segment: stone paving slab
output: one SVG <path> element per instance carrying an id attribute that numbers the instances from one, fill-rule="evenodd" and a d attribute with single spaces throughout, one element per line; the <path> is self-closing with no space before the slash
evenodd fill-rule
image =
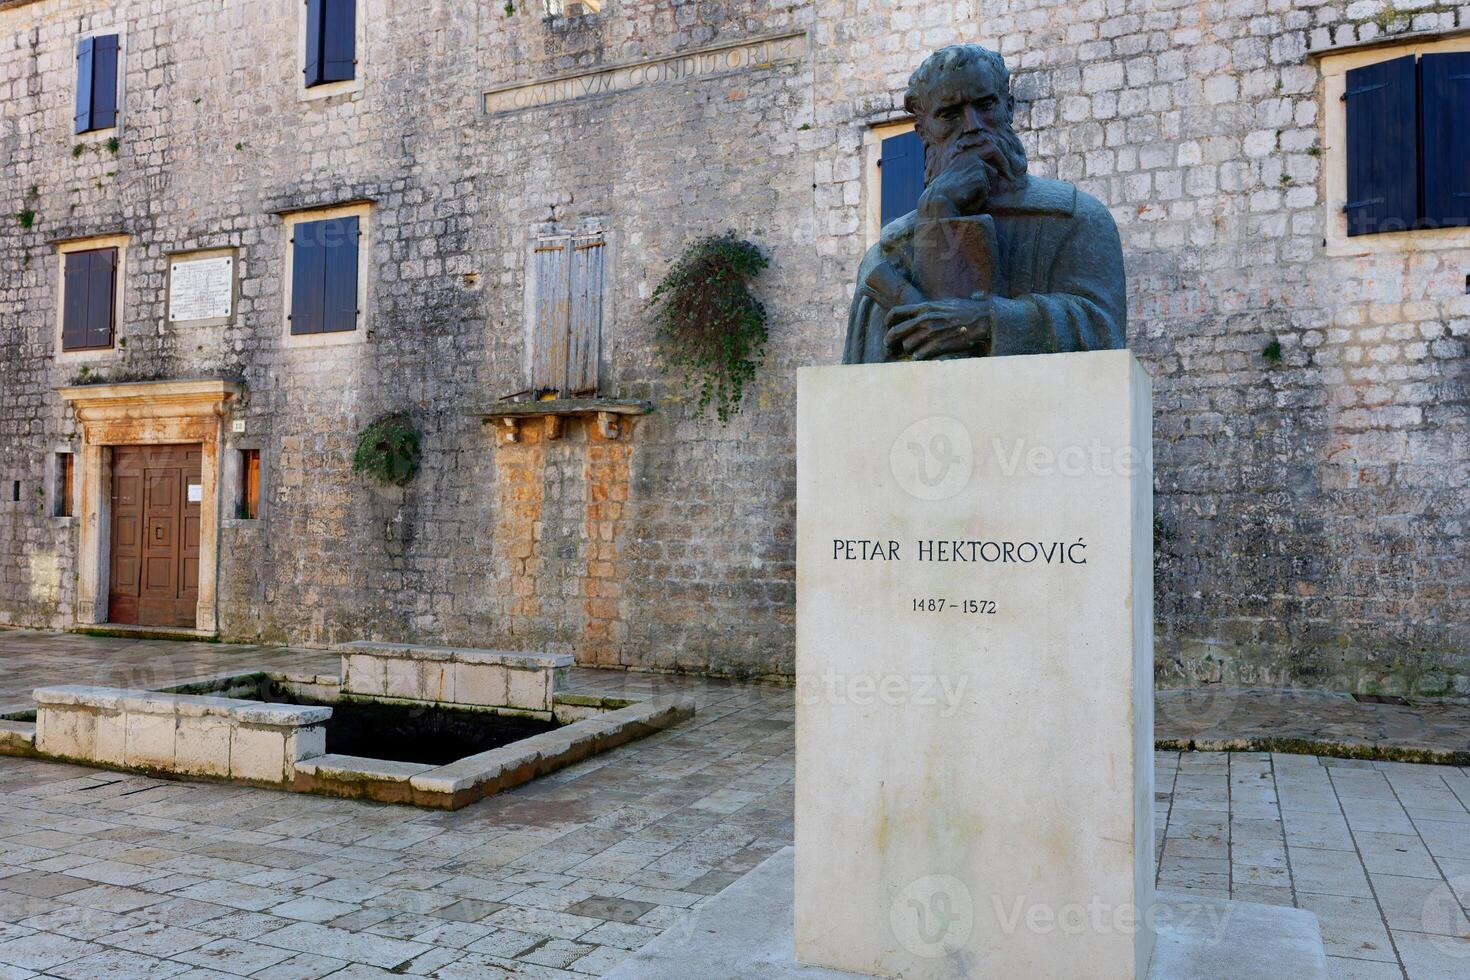
<path id="1" fill-rule="evenodd" d="M 1271 751 L 1412 762 L 1435 762 L 1470 766 L 1470 699 L 1413 699 L 1407 704 L 1361 702 L 1346 693 L 1287 689 L 1208 688 L 1160 691 L 1156 695 L 1156 736 L 1159 748 L 1178 750 L 1230 751 Z"/>
<path id="2" fill-rule="evenodd" d="M 340 656 L 324 650 L 303 650 L 281 647 L 97 636 L 29 630 L 0 629 L 0 713 L 31 706 L 31 694 L 35 688 L 66 684 L 156 690 L 206 676 L 262 670 L 308 674 L 337 674 Z"/>
<path id="3" fill-rule="evenodd" d="M 691 977 L 734 977 L 768 980 L 863 980 L 870 975 L 796 963 L 794 937 L 795 899 L 794 889 L 795 849 L 788 847 L 777 853 L 701 909 L 661 934 L 607 975 L 608 980 L 687 980 Z M 1147 978 L 1153 980 L 1329 980 L 1328 966 L 1316 916 L 1303 910 L 1159 890 L 1156 907 L 1157 943 Z"/>
<path id="4" fill-rule="evenodd" d="M 1157 691 L 1156 696 L 1156 737 L 1164 750 L 1281 751 L 1348 756 L 1389 757 L 1390 761 L 1437 761 L 1470 766 L 1470 700 L 1418 700 L 1408 705 L 1364 703 L 1342 693 L 1301 690 L 1218 688 Z M 265 646 L 135 639 L 0 628 L 0 713 L 29 708 L 32 690 L 47 685 L 72 684 L 158 689 L 202 677 L 259 670 L 322 677 L 336 676 L 341 658 L 334 651 Z M 574 667 L 569 673 L 568 692 L 647 696 L 652 690 L 669 690 L 645 679 L 655 676 Z"/>
<path id="5" fill-rule="evenodd" d="M 691 696 L 699 711 L 690 721 L 458 811 L 428 811 L 220 784 L 179 782 L 22 758 L 0 758 L 0 976 L 35 974 L 34 961 L 50 976 L 179 975 L 201 968 L 219 973 L 270 960 L 254 977 L 368 976 L 397 951 L 410 958 L 385 968 L 439 977 L 518 975 L 565 978 L 602 975 L 792 841 L 793 693 L 789 688 L 674 677 L 573 670 L 574 690 L 616 697 Z M 1175 891 L 1308 909 L 1319 917 L 1333 978 L 1470 978 L 1470 768 L 1259 753 L 1159 752 L 1156 759 L 1159 884 Z M 162 654 L 141 641 L 0 630 L 0 690 L 21 695 L 48 683 L 101 683 L 152 688 L 162 678 L 263 667 L 333 673 L 331 654 L 261 648 L 279 663 L 241 662 L 242 647 L 168 642 Z M 331 931 L 290 930 L 297 923 Z"/>

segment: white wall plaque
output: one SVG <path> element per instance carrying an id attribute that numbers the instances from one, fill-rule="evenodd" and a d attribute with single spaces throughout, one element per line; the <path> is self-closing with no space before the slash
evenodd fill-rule
<path id="1" fill-rule="evenodd" d="M 234 260 L 232 256 L 217 256 L 208 258 L 174 260 L 170 265 L 169 322 L 222 318 L 231 316 Z"/>

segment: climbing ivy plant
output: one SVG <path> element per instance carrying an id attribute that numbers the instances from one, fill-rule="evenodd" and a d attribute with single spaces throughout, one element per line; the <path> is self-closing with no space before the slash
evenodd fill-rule
<path id="1" fill-rule="evenodd" d="M 420 434 L 408 413 L 400 412 L 383 416 L 364 429 L 360 435 L 353 461 L 354 472 L 364 472 L 381 482 L 402 487 L 411 481 L 418 469 Z"/>
<path id="2" fill-rule="evenodd" d="M 770 262 L 757 246 L 731 233 L 704 237 L 690 243 L 656 288 L 648 302 L 664 371 L 682 373 L 698 395 L 698 410 L 701 414 L 712 406 L 721 423 L 727 423 L 740 409 L 744 391 L 760 364 L 768 337 L 766 310 L 750 291 L 750 283 Z"/>

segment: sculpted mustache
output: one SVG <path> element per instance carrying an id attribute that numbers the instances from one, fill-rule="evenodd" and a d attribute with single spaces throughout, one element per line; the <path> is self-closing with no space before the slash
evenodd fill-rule
<path id="1" fill-rule="evenodd" d="M 1026 173 L 1028 166 L 1024 147 L 1018 135 L 1012 130 L 986 134 L 988 138 L 976 139 L 968 136 L 949 147 L 947 152 L 942 153 L 930 152 L 926 161 L 926 184 L 951 164 L 957 156 L 990 148 L 994 149 L 993 159 L 982 158 L 980 162 L 992 179 L 1013 180 Z"/>

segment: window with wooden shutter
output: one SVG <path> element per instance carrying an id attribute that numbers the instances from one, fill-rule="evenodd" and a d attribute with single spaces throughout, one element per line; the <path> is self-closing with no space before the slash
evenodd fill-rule
<path id="1" fill-rule="evenodd" d="M 82 39 L 78 44 L 75 125 L 75 133 L 80 133 L 111 128 L 117 124 L 117 81 L 119 57 L 119 39 L 117 35 L 102 35 Z"/>
<path id="2" fill-rule="evenodd" d="M 1344 72 L 1346 200 L 1343 207 L 1349 237 L 1407 230 L 1470 227 L 1470 52 L 1445 52 L 1402 56 Z"/>
<path id="3" fill-rule="evenodd" d="M 360 230 L 357 216 L 298 222 L 292 230 L 292 274 L 290 332 L 295 335 L 351 331 L 356 329 L 358 317 L 358 263 Z"/>
<path id="4" fill-rule="evenodd" d="M 74 517 L 75 471 L 74 464 L 75 456 L 72 452 L 55 453 L 54 461 L 52 515 L 56 517 Z"/>
<path id="5" fill-rule="evenodd" d="M 354 79 L 356 72 L 356 0 L 306 0 L 306 38 L 305 81 L 306 87 Z"/>
<path id="6" fill-rule="evenodd" d="M 101 349 L 112 347 L 115 315 L 117 247 L 66 252 L 64 256 L 62 344 L 63 351 Z"/>
<path id="7" fill-rule="evenodd" d="M 1420 63 L 1423 209 L 1423 226 L 1431 228 L 1470 226 L 1470 52 L 1424 54 Z"/>
<path id="8" fill-rule="evenodd" d="M 882 140 L 881 146 L 880 175 L 881 226 L 885 226 L 915 209 L 925 185 L 924 176 L 925 153 L 923 144 L 917 132 L 911 131 Z"/>
<path id="9" fill-rule="evenodd" d="M 538 392 L 552 392 L 565 396 L 595 393 L 598 387 L 605 276 L 606 241 L 601 233 L 541 237 L 535 248 L 536 306 L 533 332 L 530 387 Z"/>
<path id="10" fill-rule="evenodd" d="M 260 512 L 261 456 L 259 449 L 240 449 L 237 461 L 236 515 L 237 519 L 251 520 L 258 519 Z"/>
<path id="11" fill-rule="evenodd" d="M 1412 55 L 1347 71 L 1344 97 L 1347 117 L 1347 201 L 1345 205 L 1349 236 L 1407 230 L 1416 224 L 1419 216 L 1418 113 L 1417 61 Z"/>

